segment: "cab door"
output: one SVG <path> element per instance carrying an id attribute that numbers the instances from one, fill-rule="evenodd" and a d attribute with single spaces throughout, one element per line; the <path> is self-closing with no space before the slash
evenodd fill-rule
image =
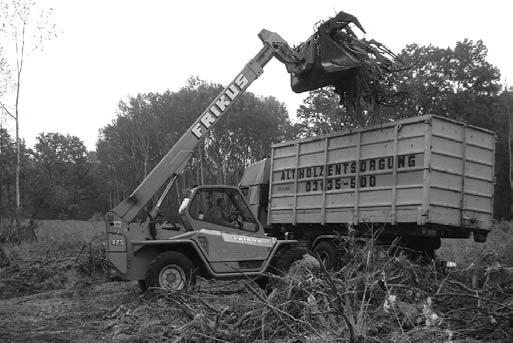
<path id="1" fill-rule="evenodd" d="M 186 216 L 191 226 L 197 233 L 194 239 L 201 248 L 214 271 L 218 273 L 234 273 L 260 271 L 276 243 L 276 239 L 264 235 L 262 228 L 249 209 L 238 189 L 234 187 L 199 187 L 193 194 L 186 212 Z"/>

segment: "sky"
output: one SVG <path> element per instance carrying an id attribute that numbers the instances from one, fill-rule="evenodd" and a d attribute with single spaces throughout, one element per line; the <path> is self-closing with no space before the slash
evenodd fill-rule
<path id="1" fill-rule="evenodd" d="M 343 10 L 356 16 L 367 31 L 366 37 L 378 40 L 397 52 L 410 43 L 448 47 L 465 38 L 475 40 L 482 39 L 489 50 L 488 60 L 500 69 L 503 82 L 513 85 L 513 26 L 509 24 L 513 10 L 513 1 L 438 1 L 372 1 L 368 0 L 348 1 L 337 0 L 297 1 L 203 1 L 57 0 L 38 0 L 38 6 L 54 8 L 53 19 L 57 26 L 57 37 L 45 44 L 43 51 L 33 53 L 26 59 L 20 101 L 20 134 L 31 147 L 40 132 L 57 132 L 78 136 L 90 150 L 94 150 L 100 129 L 115 120 L 118 103 L 140 93 L 151 92 L 178 91 L 190 76 L 226 85 L 262 47 L 257 35 L 262 28 L 277 32 L 293 46 L 305 40 L 314 32 L 314 24 Z M 273 96 L 285 103 L 292 120 L 305 95 L 292 92 L 284 65 L 275 60 L 269 63 L 263 74 L 248 90 L 258 95 Z M 12 121 L 4 117 L 2 123 L 12 129 Z"/>

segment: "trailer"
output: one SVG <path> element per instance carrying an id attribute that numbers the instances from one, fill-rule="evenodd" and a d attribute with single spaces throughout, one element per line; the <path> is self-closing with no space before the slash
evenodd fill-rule
<path id="1" fill-rule="evenodd" d="M 367 232 L 380 229 L 385 240 L 401 237 L 407 240 L 410 247 L 424 250 L 432 254 L 440 245 L 440 238 L 468 238 L 472 235 L 477 242 L 484 242 L 492 225 L 493 211 L 495 136 L 491 131 L 434 115 L 426 115 L 369 127 L 280 143 L 272 146 L 271 158 L 248 167 L 240 184 L 254 213 L 268 224 L 264 227 L 272 236 L 289 235 L 295 239 L 309 241 L 313 251 L 320 238 L 329 236 L 336 232 L 346 234 L 352 230 Z"/>

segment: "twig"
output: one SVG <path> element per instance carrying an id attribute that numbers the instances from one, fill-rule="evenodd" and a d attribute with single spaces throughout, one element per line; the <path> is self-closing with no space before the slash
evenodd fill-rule
<path id="1" fill-rule="evenodd" d="M 349 319 L 344 312 L 342 299 L 341 298 L 337 291 L 336 287 L 331 277 L 325 267 L 323 263 L 320 263 L 321 271 L 322 269 L 323 273 L 326 277 L 333 293 L 337 300 L 338 309 L 339 313 L 343 318 L 349 330 L 350 336 L 349 341 L 350 343 L 354 343 L 355 342 L 355 338 L 354 329 Z"/>
<path id="2" fill-rule="evenodd" d="M 288 323 L 282 318 L 278 310 L 273 306 L 267 302 L 267 300 L 262 297 L 249 283 L 245 282 L 243 282 L 243 283 L 249 291 L 255 295 L 260 301 L 274 313 L 279 320 L 287 329 L 290 333 L 297 337 L 299 337 L 299 336 L 296 331 L 292 329 Z M 292 317 L 289 313 L 288 315 Z"/>
<path id="3" fill-rule="evenodd" d="M 461 293 L 456 293 L 448 292 L 446 293 L 441 293 L 438 295 L 443 296 L 460 296 L 469 297 L 484 301 L 491 303 L 492 303 L 503 308 L 511 309 L 510 308 L 509 306 L 499 302 L 489 299 L 474 295 Z"/>

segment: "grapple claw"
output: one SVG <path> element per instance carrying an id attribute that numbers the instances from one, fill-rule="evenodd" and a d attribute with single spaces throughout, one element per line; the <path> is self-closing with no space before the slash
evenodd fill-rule
<path id="1" fill-rule="evenodd" d="M 327 86 L 333 86 L 340 97 L 340 101 L 346 108 L 359 110 L 362 101 L 373 104 L 385 102 L 386 86 L 392 73 L 392 67 L 396 62 L 396 56 L 381 44 L 373 40 L 368 41 L 357 37 L 349 25 L 353 24 L 365 34 L 365 31 L 357 18 L 350 14 L 341 11 L 334 17 L 322 23 L 311 37 L 295 49 L 303 63 L 301 71 L 291 75 L 291 84 L 293 91 L 298 93 L 312 90 Z"/>

